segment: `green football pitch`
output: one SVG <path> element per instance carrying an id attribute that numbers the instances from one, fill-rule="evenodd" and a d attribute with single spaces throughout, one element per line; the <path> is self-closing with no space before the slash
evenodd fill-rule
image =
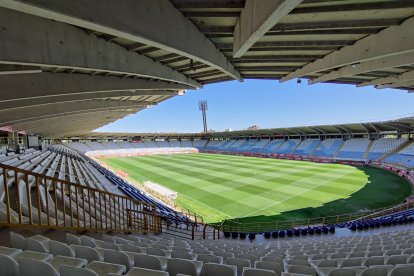
<path id="1" fill-rule="evenodd" d="M 148 180 L 170 188 L 178 193 L 177 204 L 189 209 L 202 216 L 208 222 L 216 222 L 226 219 L 240 218 L 244 222 L 299 219 L 341 214 L 393 205 L 401 202 L 411 194 L 411 187 L 407 181 L 392 173 L 379 169 L 367 167 L 355 167 L 337 164 L 323 164 L 299 161 L 269 159 L 248 157 L 197 153 L 193 154 L 159 155 L 136 157 L 106 158 L 101 160 L 111 168 L 128 173 L 128 178 L 134 182 L 141 182 Z"/>

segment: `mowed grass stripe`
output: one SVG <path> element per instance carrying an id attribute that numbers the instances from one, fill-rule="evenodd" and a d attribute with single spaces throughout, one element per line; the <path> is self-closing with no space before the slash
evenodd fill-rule
<path id="1" fill-rule="evenodd" d="M 185 155 L 133 157 L 127 158 L 113 158 L 107 161 L 112 166 L 116 164 L 117 169 L 126 170 L 131 178 L 138 180 L 148 179 L 174 189 L 180 194 L 203 205 L 203 213 L 221 212 L 234 217 L 245 215 L 267 207 L 262 214 L 275 214 L 285 211 L 294 209 L 296 205 L 319 206 L 331 198 L 335 199 L 347 197 L 362 186 L 358 181 L 362 175 L 355 168 L 347 166 L 319 164 L 306 162 L 239 157 L 222 155 L 191 154 Z M 328 181 L 340 186 L 334 187 L 323 185 L 312 189 L 322 181 Z M 275 208 L 268 207 L 276 202 L 284 201 Z M 296 198 L 296 204 L 290 204 L 290 198 Z"/>

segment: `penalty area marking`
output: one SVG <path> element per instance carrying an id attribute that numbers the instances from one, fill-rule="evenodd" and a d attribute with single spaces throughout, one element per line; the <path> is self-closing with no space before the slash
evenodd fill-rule
<path id="1" fill-rule="evenodd" d="M 318 185 L 315 186 L 311 188 L 307 189 L 302 192 L 295 194 L 280 201 L 278 201 L 269 205 L 270 206 L 265 207 L 245 215 L 245 217 L 248 217 L 258 212 L 265 210 L 281 203 L 288 200 L 293 198 L 297 196 L 305 193 L 321 186 L 323 186 L 331 181 L 342 177 L 348 175 L 352 173 L 350 171 L 349 173 L 336 177 L 332 179 L 327 180 Z M 316 175 L 320 175 L 324 173 L 318 173 L 320 174 L 314 174 Z M 292 183 L 293 184 L 300 181 L 300 180 Z M 304 179 L 300 179 L 302 180 Z"/>

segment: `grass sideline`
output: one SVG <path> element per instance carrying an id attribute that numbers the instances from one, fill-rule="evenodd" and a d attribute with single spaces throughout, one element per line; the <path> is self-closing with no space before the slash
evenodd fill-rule
<path id="1" fill-rule="evenodd" d="M 204 217 L 206 222 L 216 222 L 226 219 L 238 218 L 239 222 L 261 222 L 279 220 L 306 219 L 316 217 L 349 213 L 365 209 L 374 209 L 399 203 L 411 194 L 411 186 L 407 181 L 392 173 L 379 169 L 367 167 L 358 168 L 346 165 L 334 164 L 323 164 L 309 162 L 199 153 L 194 154 L 159 155 L 136 157 L 107 158 L 101 159 L 113 169 L 125 171 L 132 180 L 141 182 L 147 180 L 163 185 L 178 192 L 178 204 L 195 212 Z"/>

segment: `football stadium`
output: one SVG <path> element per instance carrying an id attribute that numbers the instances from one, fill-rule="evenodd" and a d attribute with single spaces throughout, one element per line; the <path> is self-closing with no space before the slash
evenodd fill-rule
<path id="1" fill-rule="evenodd" d="M 379 116 L 412 109 L 410 100 L 414 91 L 414 0 L 121 0 L 0 0 L 0 276 L 107 276 L 111 275 L 186 276 L 413 276 L 414 270 L 414 116 L 406 115 L 391 119 L 366 120 L 370 111 Z M 202 131 L 190 131 L 195 113 L 186 111 L 191 100 L 198 99 L 197 116 L 202 115 Z M 255 125 L 233 129 L 226 126 L 246 126 L 263 114 L 265 128 Z M 260 91 L 267 89 L 279 90 L 270 98 Z M 193 96 L 201 94 L 213 102 L 210 111 L 206 100 Z M 329 104 L 323 119 L 316 114 Z M 306 92 L 301 99 L 293 91 Z M 317 118 L 315 124 L 307 123 L 310 117 Z M 217 130 L 207 128 L 207 121 L 212 123 Z M 343 107 L 349 117 L 340 114 Z M 328 123 L 327 116 L 338 122 Z M 293 92 L 288 98 L 283 90 Z M 280 123 L 300 122 L 286 126 Z M 179 112 L 185 120 L 177 120 Z"/>

